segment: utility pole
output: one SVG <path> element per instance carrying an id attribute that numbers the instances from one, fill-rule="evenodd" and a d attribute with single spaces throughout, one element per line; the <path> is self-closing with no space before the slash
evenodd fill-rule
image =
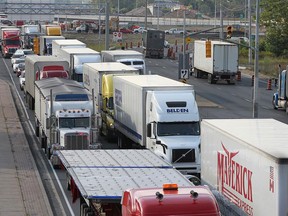
<path id="1" fill-rule="evenodd" d="M 109 0 L 106 0 L 106 9 L 105 13 L 106 11 L 105 24 L 105 49 L 108 50 L 109 50 Z"/>
<path id="2" fill-rule="evenodd" d="M 224 38 L 223 33 L 223 21 L 222 6 L 222 0 L 220 0 L 220 27 L 221 25 L 220 34 L 220 39 L 223 39 Z"/>
<path id="3" fill-rule="evenodd" d="M 258 70 L 259 62 L 258 64 L 259 58 L 259 0 L 256 0 L 256 20 L 255 39 L 255 48 L 254 53 L 255 51 L 254 69 L 254 85 L 253 102 L 253 118 L 258 118 Z"/>
<path id="4" fill-rule="evenodd" d="M 145 0 L 145 30 L 147 30 L 147 10 L 148 4 L 148 0 Z"/>
<path id="5" fill-rule="evenodd" d="M 251 0 L 248 0 L 248 11 L 249 27 L 248 33 L 249 37 L 249 47 L 252 47 L 252 42 L 251 27 L 252 23 L 251 18 Z M 252 51 L 253 50 L 249 49 L 248 56 L 248 61 L 250 65 L 252 61 Z"/>
<path id="6" fill-rule="evenodd" d="M 157 1 L 157 28 L 159 31 L 159 1 Z"/>
<path id="7" fill-rule="evenodd" d="M 185 57 L 186 51 L 185 53 L 186 41 L 186 7 L 183 11 L 184 22 L 183 27 L 183 69 L 186 69 L 186 61 Z"/>

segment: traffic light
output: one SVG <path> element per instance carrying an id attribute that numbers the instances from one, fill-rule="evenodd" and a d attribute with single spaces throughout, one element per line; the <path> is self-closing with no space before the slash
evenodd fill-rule
<path id="1" fill-rule="evenodd" d="M 34 37 L 33 40 L 33 50 L 35 54 L 40 54 L 39 39 L 38 37 Z"/>
<path id="2" fill-rule="evenodd" d="M 211 58 L 211 42 L 212 41 L 208 40 L 205 42 L 206 50 L 206 58 Z"/>
<path id="3" fill-rule="evenodd" d="M 231 38 L 233 30 L 233 27 L 231 26 L 227 26 L 227 36 L 225 37 L 230 38 Z"/>

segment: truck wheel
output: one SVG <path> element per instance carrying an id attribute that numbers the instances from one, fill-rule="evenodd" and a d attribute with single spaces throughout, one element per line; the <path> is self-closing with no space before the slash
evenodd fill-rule
<path id="1" fill-rule="evenodd" d="M 213 84 L 212 75 L 210 74 L 208 74 L 208 82 L 209 84 Z"/>
<path id="2" fill-rule="evenodd" d="M 37 119 L 35 122 L 35 133 L 36 137 L 39 137 L 39 123 Z"/>
<path id="3" fill-rule="evenodd" d="M 84 216 L 84 209 L 88 208 L 88 205 L 86 203 L 82 203 L 80 207 L 80 216 Z"/>
<path id="4" fill-rule="evenodd" d="M 52 148 L 48 147 L 48 145 L 46 145 L 46 154 L 49 161 L 51 157 L 51 149 Z"/>
<path id="5" fill-rule="evenodd" d="M 272 105 L 275 110 L 279 109 L 278 108 L 275 103 L 276 103 L 274 94 L 272 100 Z M 287 112 L 287 111 L 286 110 L 286 112 Z"/>

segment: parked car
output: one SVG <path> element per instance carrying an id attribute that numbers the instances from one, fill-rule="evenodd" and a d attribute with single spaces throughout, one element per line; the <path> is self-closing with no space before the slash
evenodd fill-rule
<path id="1" fill-rule="evenodd" d="M 13 55 L 12 54 L 11 61 L 11 65 L 13 68 L 13 64 L 14 64 L 16 60 L 25 55 L 35 54 L 32 49 L 17 49 Z"/>
<path id="2" fill-rule="evenodd" d="M 25 81 L 25 71 L 26 70 L 22 71 L 19 77 L 20 87 L 20 88 L 23 92 L 24 89 Z"/>
<path id="3" fill-rule="evenodd" d="M 18 67 L 20 63 L 24 63 L 25 65 L 25 57 L 27 56 L 21 56 L 20 58 L 16 59 L 12 67 L 13 68 L 13 72 L 16 73 L 18 69 Z"/>
<path id="4" fill-rule="evenodd" d="M 184 30 L 179 29 L 175 28 L 172 28 L 168 30 L 165 30 L 165 34 L 184 34 Z"/>
<path id="5" fill-rule="evenodd" d="M 135 28 L 133 31 L 133 33 L 141 33 L 146 29 L 143 27 L 138 27 L 140 28 Z"/>
<path id="6" fill-rule="evenodd" d="M 133 31 L 127 28 L 120 28 L 119 31 L 125 34 L 132 34 L 133 32 Z"/>

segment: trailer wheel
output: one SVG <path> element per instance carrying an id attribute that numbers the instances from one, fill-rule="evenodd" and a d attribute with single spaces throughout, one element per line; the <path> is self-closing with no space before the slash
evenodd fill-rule
<path id="1" fill-rule="evenodd" d="M 37 119 L 35 122 L 35 133 L 36 137 L 39 137 L 39 123 Z"/>
<path id="2" fill-rule="evenodd" d="M 49 145 L 46 144 L 46 154 L 49 161 L 51 157 L 51 148 L 47 146 Z"/>
<path id="3" fill-rule="evenodd" d="M 273 95 L 272 101 L 272 105 L 275 110 L 279 109 L 278 108 L 276 105 L 275 96 Z M 286 112 L 287 112 L 287 111 L 286 110 Z"/>

